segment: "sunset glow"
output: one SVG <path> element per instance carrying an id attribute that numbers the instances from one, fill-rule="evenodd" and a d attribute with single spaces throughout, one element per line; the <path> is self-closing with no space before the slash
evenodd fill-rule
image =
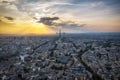
<path id="1" fill-rule="evenodd" d="M 19 35 L 49 35 L 54 34 L 54 31 L 52 30 L 47 26 L 42 24 L 32 23 L 23 23 L 19 24 L 10 24 L 8 27 L 8 24 L 4 25 L 0 27 L 0 34 L 6 34 Z"/>
<path id="2" fill-rule="evenodd" d="M 57 29 L 62 29 L 63 32 L 70 33 L 92 32 L 120 32 L 120 4 L 119 0 L 99 0 L 101 1 L 95 0 L 49 0 L 51 1 L 45 0 L 0 0 L 0 34 L 6 34 L 25 35 L 34 34 L 39 35 L 50 34 L 54 34 L 59 30 Z"/>

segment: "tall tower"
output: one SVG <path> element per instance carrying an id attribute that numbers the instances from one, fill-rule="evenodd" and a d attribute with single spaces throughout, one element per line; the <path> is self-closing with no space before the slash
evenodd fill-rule
<path id="1" fill-rule="evenodd" d="M 61 29 L 59 29 L 59 37 L 61 37 Z"/>

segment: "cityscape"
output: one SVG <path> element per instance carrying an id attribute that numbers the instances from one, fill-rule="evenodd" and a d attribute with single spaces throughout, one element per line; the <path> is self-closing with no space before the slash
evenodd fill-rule
<path id="1" fill-rule="evenodd" d="M 0 80 L 120 80 L 120 0 L 0 0 Z"/>
<path id="2" fill-rule="evenodd" d="M 64 34 L 64 36 L 61 32 L 61 34 L 54 36 L 11 36 L 1 36 L 0 39 L 0 80 L 119 80 L 120 78 L 120 33 L 101 33 L 91 34 L 93 33 L 87 34 Z"/>

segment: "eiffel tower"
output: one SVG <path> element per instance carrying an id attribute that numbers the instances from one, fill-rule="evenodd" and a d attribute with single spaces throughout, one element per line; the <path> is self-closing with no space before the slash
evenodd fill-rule
<path id="1" fill-rule="evenodd" d="M 62 36 L 61 31 L 61 29 L 59 29 L 59 37 L 61 37 Z"/>

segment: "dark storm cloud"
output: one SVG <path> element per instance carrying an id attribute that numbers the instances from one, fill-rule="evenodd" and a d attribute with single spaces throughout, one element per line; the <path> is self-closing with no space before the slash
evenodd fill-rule
<path id="1" fill-rule="evenodd" d="M 12 2 L 6 1 L 2 1 L 2 3 L 6 3 L 12 5 L 14 3 Z"/>
<path id="2" fill-rule="evenodd" d="M 60 20 L 60 18 L 58 17 L 51 17 L 53 18 L 49 17 L 43 17 L 39 19 L 41 20 L 37 22 L 42 23 L 51 27 L 51 28 L 55 28 L 55 27 L 52 26 L 56 26 L 56 28 L 58 27 L 68 28 L 73 29 L 80 28 L 81 27 L 85 27 L 87 25 L 85 24 L 78 24 L 74 22 L 69 21 L 67 22 L 63 22 L 63 21 L 59 23 L 53 21 Z M 35 19 L 35 18 L 34 17 L 34 19 Z"/>
<path id="3" fill-rule="evenodd" d="M 5 18 L 9 20 L 14 20 L 14 18 L 6 16 L 3 18 Z"/>
<path id="4" fill-rule="evenodd" d="M 69 28 L 74 29 L 84 27 L 88 24 L 79 24 L 72 22 L 64 22 L 62 23 L 57 24 L 57 26 L 60 26 L 64 28 Z"/>
<path id="5" fill-rule="evenodd" d="M 49 17 L 44 17 L 40 18 L 40 21 L 37 21 L 44 24 L 47 25 L 52 26 L 50 25 L 54 25 L 57 24 L 53 21 L 58 20 L 59 20 L 59 17 L 51 17 L 53 18 Z"/>
<path id="6" fill-rule="evenodd" d="M 2 3 L 10 3 L 7 1 L 2 1 Z"/>
<path id="7" fill-rule="evenodd" d="M 51 17 L 53 18 L 49 17 L 44 17 L 39 20 L 44 20 L 42 21 L 46 20 L 51 21 L 58 20 L 60 18 L 58 17 Z"/>

